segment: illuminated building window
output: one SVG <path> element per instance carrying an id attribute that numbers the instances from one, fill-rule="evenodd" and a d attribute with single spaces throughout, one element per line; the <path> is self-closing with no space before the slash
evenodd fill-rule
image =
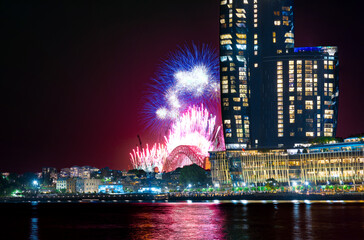
<path id="1" fill-rule="evenodd" d="M 236 39 L 236 42 L 240 44 L 246 44 L 246 40 Z"/>
<path id="2" fill-rule="evenodd" d="M 231 120 L 227 119 L 225 121 L 224 119 L 224 124 L 231 124 Z"/>
<path id="3" fill-rule="evenodd" d="M 313 137 L 314 136 L 314 132 L 306 132 L 306 137 Z"/>
<path id="4" fill-rule="evenodd" d="M 277 20 L 275 22 L 274 20 L 274 25 L 278 26 L 281 25 L 281 21 Z"/>
<path id="5" fill-rule="evenodd" d="M 310 110 L 314 109 L 313 108 L 313 101 L 309 100 L 306 100 L 305 103 L 305 109 Z"/>
<path id="6" fill-rule="evenodd" d="M 256 69 L 258 67 L 258 63 L 255 63 L 254 66 Z"/>
<path id="7" fill-rule="evenodd" d="M 237 37 L 242 39 L 246 39 L 246 34 L 241 34 L 237 33 L 236 35 Z"/>
<path id="8" fill-rule="evenodd" d="M 224 35 L 220 35 L 220 39 L 223 39 L 221 40 L 226 39 L 232 39 L 232 38 L 231 34 L 222 34 Z"/>
<path id="9" fill-rule="evenodd" d="M 230 40 L 222 40 L 220 43 L 221 45 L 232 44 L 232 41 Z"/>

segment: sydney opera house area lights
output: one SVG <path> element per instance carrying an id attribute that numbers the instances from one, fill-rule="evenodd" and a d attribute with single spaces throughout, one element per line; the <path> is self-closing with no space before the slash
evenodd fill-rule
<path id="1" fill-rule="evenodd" d="M 209 151 L 224 150 L 224 145 L 219 106 L 220 99 L 218 58 L 216 53 L 204 45 L 200 47 L 194 46 L 190 48 L 181 48 L 166 60 L 150 86 L 145 106 L 142 112 L 145 125 L 157 135 L 162 136 L 162 143 L 156 143 L 149 147 L 136 147 L 130 155 L 131 162 L 134 168 L 151 172 L 157 169 L 159 171 L 172 171 L 179 167 L 195 163 L 202 167 Z"/>

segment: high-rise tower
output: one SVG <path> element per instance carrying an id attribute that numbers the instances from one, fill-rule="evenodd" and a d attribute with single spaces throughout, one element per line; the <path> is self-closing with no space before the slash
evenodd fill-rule
<path id="1" fill-rule="evenodd" d="M 337 108 L 332 105 L 337 103 L 337 96 L 328 101 L 328 96 L 338 94 L 337 88 L 338 84 L 337 77 L 338 62 L 337 57 L 337 49 L 332 47 L 322 48 L 318 51 L 310 51 L 306 48 L 294 48 L 293 0 L 222 0 L 220 6 L 220 73 L 222 116 L 226 149 L 237 149 L 253 147 L 265 147 L 290 146 L 297 142 L 303 142 L 318 136 L 329 136 L 329 130 L 335 135 Z M 306 111 L 306 102 L 315 106 L 322 104 L 322 108 L 315 109 L 317 113 Z M 317 120 L 318 116 L 325 116 L 324 110 L 332 115 L 333 119 L 324 121 Z M 292 73 L 292 61 L 296 61 L 294 80 Z M 272 62 L 276 64 L 286 62 L 280 67 L 272 68 Z M 293 125 L 291 118 L 293 110 L 296 119 Z M 298 69 L 300 62 L 304 62 L 303 70 Z M 305 119 L 301 117 L 302 112 L 309 114 Z M 325 103 L 331 102 L 331 106 L 326 109 Z M 325 60 L 333 65 L 326 65 L 327 69 L 325 67 Z M 297 100 L 294 104 L 288 98 Z M 310 72 L 309 67 L 317 67 Z M 330 83 L 328 76 L 334 77 Z M 327 70 L 333 70 L 333 73 L 328 73 Z M 296 86 L 293 92 L 291 85 Z M 332 92 L 324 91 L 330 88 Z M 295 110 L 290 106 L 295 104 Z M 334 48 L 335 54 L 331 55 Z M 328 48 L 331 53 L 329 57 Z M 287 95 L 288 99 L 283 100 Z"/>

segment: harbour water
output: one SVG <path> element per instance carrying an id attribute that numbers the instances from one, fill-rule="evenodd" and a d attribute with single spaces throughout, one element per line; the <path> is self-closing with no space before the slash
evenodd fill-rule
<path id="1" fill-rule="evenodd" d="M 29 239 L 33 240 L 64 239 L 85 239 L 89 240 L 98 239 L 352 239 L 364 239 L 364 203 L 351 201 L 320 202 L 308 201 L 225 201 L 195 202 L 187 201 L 185 202 L 136 202 L 132 203 L 118 202 L 82 203 L 77 202 L 65 203 L 6 203 L 0 204 L 0 225 L 1 232 L 0 239 Z"/>

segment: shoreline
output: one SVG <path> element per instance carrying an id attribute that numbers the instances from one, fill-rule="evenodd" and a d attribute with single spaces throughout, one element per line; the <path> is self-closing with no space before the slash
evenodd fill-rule
<path id="1" fill-rule="evenodd" d="M 287 193 L 256 193 L 252 194 L 236 194 L 232 195 L 214 194 L 207 196 L 202 196 L 198 194 L 183 195 L 169 194 L 161 194 L 157 195 L 151 194 L 131 194 L 109 195 L 90 194 L 84 195 L 70 195 L 48 196 L 18 197 L 0 197 L 0 203 L 14 203 L 39 202 L 43 203 L 86 202 L 162 202 L 186 202 L 190 201 L 195 202 L 218 201 L 287 201 L 291 202 L 298 201 L 364 201 L 364 193 L 350 193 L 328 194 L 323 195 L 321 194 L 309 194 Z"/>

